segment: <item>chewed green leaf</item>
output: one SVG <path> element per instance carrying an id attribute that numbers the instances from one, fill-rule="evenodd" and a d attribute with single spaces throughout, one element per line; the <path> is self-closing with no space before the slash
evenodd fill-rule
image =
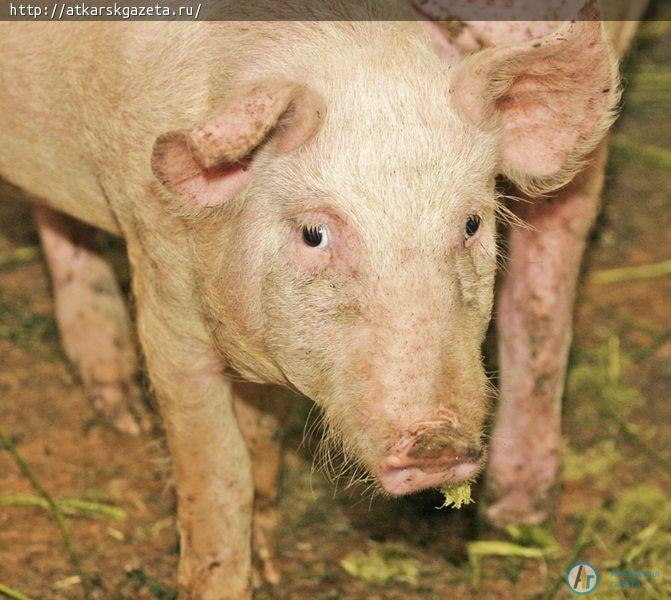
<path id="1" fill-rule="evenodd" d="M 469 482 L 466 482 L 455 486 L 444 486 L 440 490 L 444 497 L 444 502 L 439 508 L 451 507 L 458 510 L 462 505 L 466 505 L 474 502 L 471 497 L 471 486 Z"/>

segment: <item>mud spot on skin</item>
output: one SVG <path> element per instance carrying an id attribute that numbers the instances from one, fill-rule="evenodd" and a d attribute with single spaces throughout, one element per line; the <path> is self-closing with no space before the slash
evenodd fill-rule
<path id="1" fill-rule="evenodd" d="M 426 459 L 437 458 L 441 456 L 447 447 L 458 445 L 458 441 L 454 432 L 447 428 L 442 428 L 436 431 L 428 431 L 424 434 L 420 434 L 408 454 L 409 458 L 421 458 Z"/>
<path id="2" fill-rule="evenodd" d="M 533 393 L 533 397 L 538 398 L 546 398 L 552 395 L 552 389 L 554 382 L 555 377 L 551 374 L 545 373 L 537 376 L 534 382 Z"/>
<path id="3" fill-rule="evenodd" d="M 102 295 L 109 295 L 113 296 L 117 294 L 116 289 L 110 286 L 109 282 L 105 281 L 93 281 L 90 287 L 92 291 L 97 294 Z"/>

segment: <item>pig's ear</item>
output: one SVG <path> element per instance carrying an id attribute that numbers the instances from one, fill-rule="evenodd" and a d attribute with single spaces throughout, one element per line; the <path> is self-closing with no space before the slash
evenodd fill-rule
<path id="1" fill-rule="evenodd" d="M 160 136 L 154 144 L 151 163 L 153 173 L 166 189 L 186 205 L 194 207 L 210 207 L 220 205 L 246 186 L 251 178 L 250 167 L 255 153 L 261 146 L 272 143 L 276 152 L 286 153 L 295 149 L 310 139 L 316 132 L 324 116 L 324 107 L 316 94 L 307 88 L 293 83 L 273 80 L 256 83 L 238 92 L 217 115 L 190 131 L 169 132 Z"/>
<path id="2" fill-rule="evenodd" d="M 479 126 L 498 121 L 501 131 L 501 171 L 524 191 L 535 193 L 550 191 L 568 182 L 581 165 L 586 154 L 593 149 L 613 122 L 619 95 L 617 64 L 611 53 L 602 25 L 598 20 L 569 22 L 554 34 L 540 39 L 513 45 L 490 48 L 468 58 L 456 68 L 454 87 L 455 105 L 463 117 Z"/>

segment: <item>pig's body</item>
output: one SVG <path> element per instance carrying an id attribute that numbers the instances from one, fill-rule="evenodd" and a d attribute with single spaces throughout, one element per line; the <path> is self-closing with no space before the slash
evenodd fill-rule
<path id="1" fill-rule="evenodd" d="M 0 175 L 23 189 L 39 203 L 38 220 L 56 292 L 56 310 L 67 353 L 77 365 L 96 408 L 130 431 L 143 424 L 134 404 L 124 410 L 124 402 L 135 397 L 128 320 L 110 270 L 72 220 L 56 215 L 52 209 L 124 237 L 133 271 L 139 336 L 164 420 L 174 462 L 181 539 L 180 590 L 189 598 L 244 597 L 250 593 L 252 512 L 254 502 L 254 547 L 265 578 L 277 579 L 270 560 L 281 404 L 266 387 L 233 384 L 232 370 L 252 383 L 287 385 L 313 398 L 325 411 L 330 430 L 348 458 L 374 476 L 389 493 L 400 494 L 473 477 L 482 466 L 481 427 L 487 411 L 487 387 L 479 348 L 491 313 L 495 266 L 495 174 L 504 172 L 526 190 L 550 189 L 570 180 L 582 154 L 592 150 L 611 121 L 617 83 L 612 60 L 596 24 L 574 24 L 536 44 L 485 52 L 455 67 L 438 58 L 423 27 L 415 22 L 277 22 L 268 23 L 6 24 L 0 30 Z M 520 120 L 516 109 L 527 107 L 522 69 L 534 74 L 540 96 L 558 88 L 542 85 L 546 63 L 555 77 L 566 75 L 567 98 L 559 97 L 555 123 L 534 103 Z M 591 70 L 588 79 L 559 67 L 568 62 Z M 96 339 L 82 334 L 81 319 L 99 332 Z M 594 213 L 588 209 L 577 228 L 582 232 Z"/>
<path id="2" fill-rule="evenodd" d="M 139 333 L 152 383 L 166 422 L 174 463 L 179 502 L 181 542 L 180 589 L 190 598 L 242 597 L 249 592 L 252 493 L 250 458 L 232 412 L 234 403 L 252 455 L 256 448 L 266 462 L 255 466 L 257 515 L 253 539 L 267 579 L 277 578 L 267 558 L 272 536 L 277 455 L 276 408 L 268 409 L 260 391 L 231 385 L 224 374 L 231 362 L 248 380 L 287 384 L 285 375 L 255 347 L 244 323 L 222 335 L 217 328 L 228 325 L 227 310 L 245 313 L 254 302 L 238 296 L 251 293 L 239 278 L 262 281 L 226 249 L 250 228 L 238 220 L 207 223 L 198 233 L 185 225 L 181 207 L 167 205 L 149 163 L 156 137 L 168 129 L 186 129 L 210 116 L 240 82 L 276 76 L 306 83 L 328 102 L 336 95 L 343 99 L 329 106 L 329 117 L 342 119 L 343 132 L 332 130 L 334 188 L 340 171 L 370 168 L 372 186 L 388 181 L 395 194 L 406 194 L 407 173 L 426 163 L 449 165 L 442 146 L 455 121 L 452 111 L 424 111 L 428 121 L 416 156 L 407 156 L 403 145 L 417 133 L 416 91 L 406 74 L 419 72 L 433 81 L 419 107 L 449 94 L 445 71 L 417 23 L 314 24 L 280 23 L 246 25 L 232 22 L 219 24 L 16 24 L 6 25 L 0 37 L 0 138 L 0 174 L 46 206 L 126 238 L 133 271 Z M 56 287 L 57 312 L 67 352 L 93 387 L 105 378 L 106 389 L 113 387 L 108 403 L 95 403 L 100 394 L 92 390 L 94 406 L 133 431 L 123 413 L 124 391 L 133 386 L 124 358 L 99 350 L 110 339 L 127 341 L 126 323 L 109 317 L 118 312 L 118 295 L 95 291 L 97 282 L 110 280 L 110 271 L 83 242 L 75 226 L 41 208 L 40 225 Z M 414 372 L 398 357 L 402 370 L 392 374 L 387 385 L 407 387 L 405 394 L 389 394 L 409 407 L 398 428 L 403 429 L 431 411 L 436 374 L 427 370 L 425 388 L 411 407 Z M 206 306 L 221 299 L 200 294 L 205 283 L 221 273 L 223 259 L 231 264 L 217 283 L 231 302 L 214 315 Z M 376 156 L 370 153 L 362 123 L 397 131 Z M 402 310 L 397 310 L 399 326 L 383 333 L 393 354 L 404 352 L 395 340 L 413 331 Z M 379 187 L 370 195 L 371 211 L 402 211 Z M 473 443 L 479 443 L 478 425 L 487 407 L 476 393 L 470 417 Z M 474 335 L 469 359 L 478 370 L 481 332 Z M 393 102 L 407 105 L 409 120 L 394 122 Z M 417 292 L 421 276 L 408 272 L 406 297 Z M 426 174 L 420 186 L 436 195 L 434 178 Z M 219 244 L 218 250 L 196 246 L 209 236 Z M 428 323 L 430 303 L 413 318 Z M 227 347 L 217 351 L 212 337 L 227 337 Z M 358 308 L 341 309 L 344 327 Z M 469 378 L 474 386 L 485 386 L 483 373 Z M 490 170 L 474 153 L 472 168 Z M 425 356 L 419 332 L 413 349 Z M 414 260 L 410 246 L 404 251 L 406 265 Z M 370 71 L 369 63 L 384 63 L 385 69 Z M 411 159 L 396 171 L 398 156 Z M 406 210 L 420 214 L 423 209 L 406 203 Z M 488 313 L 491 292 L 486 293 L 483 312 Z M 90 346 L 78 356 L 84 335 Z M 388 47 L 398 47 L 399 53 L 386 57 Z M 399 295 L 395 281 L 388 301 Z M 396 269 L 391 258 L 381 268 Z M 115 321 L 116 332 L 101 327 Z M 420 268 L 431 266 L 427 259 L 418 260 Z M 473 474 L 479 466 L 469 467 L 463 475 Z M 362 151 L 353 161 L 352 148 Z M 463 377 L 473 369 L 464 364 Z M 494 257 L 493 234 L 489 254 Z"/>

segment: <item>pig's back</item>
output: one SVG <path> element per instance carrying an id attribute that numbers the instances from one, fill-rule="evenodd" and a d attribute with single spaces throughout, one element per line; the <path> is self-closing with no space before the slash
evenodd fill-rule
<path id="1" fill-rule="evenodd" d="M 110 203 L 116 212 L 132 210 L 143 190 L 153 184 L 149 160 L 154 139 L 168 130 L 186 129 L 208 116 L 229 92 L 233 82 L 264 75 L 265 67 L 255 71 L 254 56 L 273 57 L 275 73 L 283 70 L 282 51 L 302 26 L 296 23 L 242 23 L 233 21 L 213 23 L 176 22 L 0 23 L 0 176 L 51 207 L 118 234 L 118 227 Z"/>
<path id="2" fill-rule="evenodd" d="M 349 69 L 368 70 L 368 62 L 400 61 L 404 53 L 424 52 L 418 61 L 434 58 L 428 42 L 417 23 L 333 22 L 195 22 L 0 23 L 0 175 L 53 207 L 115 233 L 118 229 L 110 205 L 117 214 L 137 210 L 154 182 L 149 163 L 153 143 L 159 135 L 169 130 L 188 129 L 210 116 L 239 82 L 270 76 L 302 81 L 326 96 L 338 84 L 347 85 Z M 399 43 L 409 46 L 404 51 L 396 50 Z M 377 50 L 371 49 L 374 36 Z M 417 66 L 410 60 L 411 72 Z"/>
<path id="3" fill-rule="evenodd" d="M 30 194 L 67 213 L 112 231 L 116 228 L 90 164 L 85 137 L 86 109 L 81 100 L 87 92 L 78 88 L 85 72 L 88 78 L 96 77 L 89 59 L 81 60 L 90 28 L 84 25 L 35 23 L 2 23 L 0 27 L 0 175 Z"/>
<path id="4" fill-rule="evenodd" d="M 51 206 L 96 226 L 119 233 L 110 205 L 123 201 L 121 179 L 136 187 L 147 182 L 152 141 L 165 130 L 189 125 L 206 110 L 212 77 L 211 62 L 200 50 L 207 36 L 208 24 L 156 23 L 108 23 L 0 23 L 0 176 Z M 105 193 L 105 183 L 117 179 L 113 193 Z"/>

